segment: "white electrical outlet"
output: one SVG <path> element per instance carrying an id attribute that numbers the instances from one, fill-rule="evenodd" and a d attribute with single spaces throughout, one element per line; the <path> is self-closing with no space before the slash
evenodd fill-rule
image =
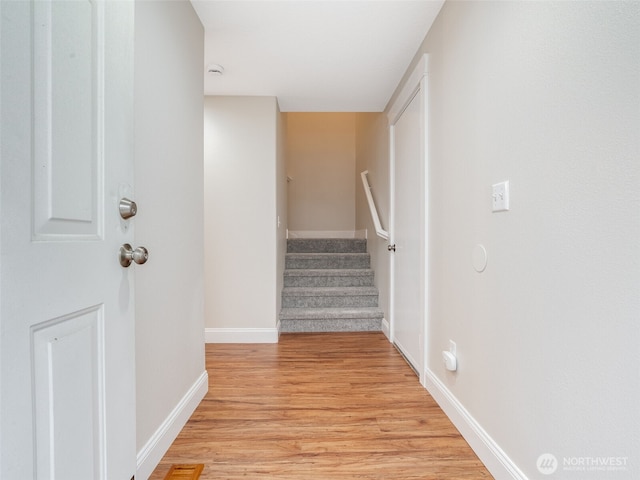
<path id="1" fill-rule="evenodd" d="M 497 184 L 492 185 L 492 211 L 494 212 L 509 211 L 509 181 L 505 181 Z"/>

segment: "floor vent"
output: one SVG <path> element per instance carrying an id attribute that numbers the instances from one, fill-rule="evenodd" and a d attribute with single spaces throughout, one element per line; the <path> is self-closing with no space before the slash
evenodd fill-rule
<path id="1" fill-rule="evenodd" d="M 164 480 L 199 480 L 200 475 L 204 468 L 204 464 L 179 464 L 175 465 L 172 465 L 167 475 Z"/>

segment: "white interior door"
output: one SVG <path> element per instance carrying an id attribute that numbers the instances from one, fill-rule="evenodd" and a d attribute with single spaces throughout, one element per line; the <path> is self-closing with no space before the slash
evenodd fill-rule
<path id="1" fill-rule="evenodd" d="M 133 241 L 132 220 L 121 220 L 117 209 L 121 195 L 130 195 L 133 176 L 133 2 L 90 0 L 0 2 L 1 32 L 1 130 L 0 320 L 1 324 L 0 387 L 0 478 L 12 479 L 85 480 L 89 479 L 130 480 L 135 472 L 135 413 L 133 268 L 121 268 L 118 259 L 119 246 Z"/>
<path id="2" fill-rule="evenodd" d="M 421 158 L 422 127 L 420 101 L 420 93 L 418 91 L 394 125 L 395 193 L 392 240 L 395 245 L 393 276 L 394 287 L 393 314 L 393 340 L 418 373 L 422 371 L 422 362 L 424 315 L 424 248 L 424 218 L 423 183 L 421 179 L 423 175 L 423 163 Z"/>
<path id="3" fill-rule="evenodd" d="M 426 193 L 427 150 L 426 145 L 426 59 L 425 56 L 410 77 L 406 86 L 390 110 L 391 177 L 392 181 L 391 230 L 391 243 L 395 245 L 391 265 L 392 284 L 391 291 L 391 330 L 392 340 L 416 371 L 422 382 L 424 373 L 427 287 L 426 274 L 427 270 Z"/>

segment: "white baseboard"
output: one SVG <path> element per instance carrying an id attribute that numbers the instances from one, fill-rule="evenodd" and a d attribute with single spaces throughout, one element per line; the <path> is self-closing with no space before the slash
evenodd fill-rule
<path id="1" fill-rule="evenodd" d="M 288 230 L 288 238 L 314 238 L 312 239 L 319 238 L 366 238 L 358 235 L 362 235 L 363 230 L 356 231 L 352 230 L 344 231 L 298 231 Z"/>
<path id="2" fill-rule="evenodd" d="M 527 476 L 519 469 L 500 447 L 471 415 L 450 391 L 435 375 L 431 370 L 426 369 L 424 377 L 425 381 L 425 387 L 443 410 L 493 476 L 497 479 L 527 480 Z"/>
<path id="3" fill-rule="evenodd" d="M 382 326 L 381 326 L 383 334 L 391 341 L 390 325 L 387 319 L 383 317 L 382 322 Z"/>
<path id="4" fill-rule="evenodd" d="M 279 328 L 205 328 L 205 343 L 278 343 L 279 335 Z"/>
<path id="5" fill-rule="evenodd" d="M 162 458 L 208 391 L 208 373 L 204 371 L 144 446 L 137 454 L 137 465 L 135 479 L 146 480 L 152 473 Z"/>

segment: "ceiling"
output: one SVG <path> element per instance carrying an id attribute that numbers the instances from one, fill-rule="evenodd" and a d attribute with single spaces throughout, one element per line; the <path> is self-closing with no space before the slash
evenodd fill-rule
<path id="1" fill-rule="evenodd" d="M 193 5 L 205 28 L 205 49 L 204 70 L 206 95 L 277 96 L 281 111 L 324 112 L 379 112 L 383 110 L 441 8 L 444 0 L 191 0 Z M 223 76 L 207 73 L 210 64 L 218 64 L 224 67 Z"/>

